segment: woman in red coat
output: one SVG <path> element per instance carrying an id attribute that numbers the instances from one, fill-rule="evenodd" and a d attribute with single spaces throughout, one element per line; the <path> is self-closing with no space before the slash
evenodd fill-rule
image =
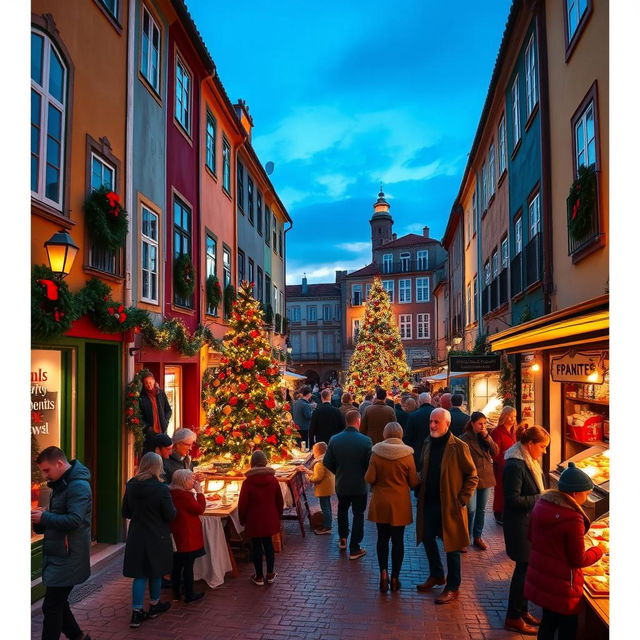
<path id="1" fill-rule="evenodd" d="M 171 530 L 177 550 L 174 554 L 173 559 L 172 582 L 175 601 L 180 599 L 180 587 L 182 582 L 184 588 L 185 602 L 189 603 L 198 600 L 204 596 L 204 592 L 193 592 L 193 567 L 195 559 L 205 554 L 203 533 L 200 515 L 204 513 L 206 504 L 202 488 L 199 482 L 195 480 L 193 472 L 187 469 L 181 469 L 174 472 L 172 476 L 172 483 L 169 488 L 177 514 L 176 518 L 171 524 Z"/>
<path id="2" fill-rule="evenodd" d="M 496 428 L 491 431 L 490 435 L 495 444 L 498 445 L 498 452 L 493 456 L 494 462 L 494 472 L 496 483 L 494 490 L 493 506 L 494 516 L 498 524 L 502 525 L 504 504 L 503 483 L 502 477 L 505 463 L 504 452 L 516 443 L 516 411 L 514 407 L 509 406 L 505 406 L 502 411 L 498 421 Z"/>
<path id="3" fill-rule="evenodd" d="M 275 470 L 267 465 L 267 458 L 263 451 L 257 449 L 251 457 L 251 469 L 246 472 L 246 478 L 242 485 L 239 497 L 238 511 L 240 522 L 244 527 L 244 536 L 251 539 L 253 560 L 256 573 L 250 578 L 254 584 L 262 587 L 265 583 L 262 558 L 266 556 L 267 571 L 266 582 L 270 584 L 274 582 L 277 575 L 274 571 L 274 563 L 275 557 L 272 539 L 273 535 L 280 532 L 280 522 L 284 504 L 283 498 L 279 483 L 275 476 Z"/>
<path id="4" fill-rule="evenodd" d="M 577 629 L 577 612 L 582 596 L 584 582 L 582 568 L 596 563 L 604 553 L 600 547 L 591 547 L 585 550 L 584 537 L 589 528 L 590 523 L 581 506 L 586 500 L 593 487 L 592 479 L 570 462 L 568 467 L 561 475 L 557 490 L 549 490 L 540 497 L 532 512 L 529 533 L 531 548 L 525 586 L 525 597 L 543 607 L 543 614 L 538 633 L 538 640 L 553 640 L 557 629 L 559 640 L 575 640 Z"/>

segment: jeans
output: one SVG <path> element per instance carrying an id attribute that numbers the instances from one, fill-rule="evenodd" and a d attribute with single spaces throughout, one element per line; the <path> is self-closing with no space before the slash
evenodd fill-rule
<path id="1" fill-rule="evenodd" d="M 47 587 L 42 607 L 44 617 L 42 635 L 42 640 L 58 640 L 63 632 L 70 640 L 79 640 L 84 635 L 77 623 L 70 609 L 68 598 L 73 587 L 72 585 L 67 587 Z"/>
<path id="2" fill-rule="evenodd" d="M 528 602 L 524 596 L 525 580 L 528 562 L 516 562 L 510 585 L 508 603 L 507 618 L 514 619 L 519 618 L 528 612 Z"/>
<path id="3" fill-rule="evenodd" d="M 444 572 L 436 539 L 437 536 L 442 536 L 442 528 L 441 505 L 425 503 L 424 510 L 423 542 L 425 549 L 429 565 L 430 577 L 440 579 L 444 578 Z M 458 591 L 461 581 L 460 551 L 454 551 L 452 552 L 446 552 L 447 570 L 447 578 L 445 590 Z"/>
<path id="4" fill-rule="evenodd" d="M 272 539 L 269 535 L 268 537 L 254 538 L 251 539 L 252 553 L 252 558 L 254 565 L 256 577 L 261 578 L 263 577 L 263 552 L 266 557 L 267 573 L 270 574 L 274 572 L 274 567 L 275 557 Z"/>
<path id="5" fill-rule="evenodd" d="M 353 517 L 351 536 L 349 546 L 351 553 L 357 553 L 360 549 L 360 542 L 362 541 L 364 533 L 364 514 L 367 502 L 367 494 L 360 495 L 338 495 L 338 530 L 340 539 L 349 537 L 349 530 L 348 511 L 351 506 Z"/>
<path id="6" fill-rule="evenodd" d="M 391 553 L 392 561 L 392 577 L 399 577 L 404 555 L 404 526 L 393 526 L 389 524 L 376 523 L 378 535 L 377 544 L 377 554 L 379 567 L 380 571 L 388 570 L 389 543 L 391 540 L 392 549 Z"/>
<path id="7" fill-rule="evenodd" d="M 178 553 L 174 553 L 173 558 L 172 582 L 174 592 L 180 593 L 181 581 L 184 588 L 184 595 L 188 597 L 193 594 L 193 582 L 194 584 L 193 568 L 195 557 L 192 555 L 187 555 Z"/>
<path id="8" fill-rule="evenodd" d="M 485 519 L 485 511 L 489 496 L 490 488 L 484 488 L 475 490 L 468 505 L 468 512 L 469 534 L 472 542 L 476 538 L 481 538 L 483 531 Z"/>
<path id="9" fill-rule="evenodd" d="M 540 626 L 538 630 L 538 640 L 554 640 L 556 630 L 558 630 L 558 640 L 575 640 L 577 636 L 578 615 L 566 615 L 557 613 L 543 607 L 543 613 Z"/>
<path id="10" fill-rule="evenodd" d="M 160 598 L 161 584 L 162 580 L 161 576 L 156 578 L 133 578 L 132 593 L 133 609 L 142 610 L 144 606 L 144 592 L 148 580 L 149 588 L 149 595 L 151 603 L 157 603 Z"/>
<path id="11" fill-rule="evenodd" d="M 325 529 L 332 529 L 332 519 L 331 496 L 320 496 L 319 499 L 320 506 L 323 516 L 323 525 Z"/>

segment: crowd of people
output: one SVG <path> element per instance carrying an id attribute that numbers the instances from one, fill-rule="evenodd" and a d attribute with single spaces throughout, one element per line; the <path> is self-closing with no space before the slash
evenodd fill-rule
<path id="1" fill-rule="evenodd" d="M 604 551 L 598 547 L 585 548 L 584 537 L 590 523 L 581 506 L 594 486 L 589 476 L 571 464 L 561 475 L 557 489 L 548 490 L 541 463 L 551 436 L 539 426 L 518 425 L 515 408 L 505 407 L 494 430 L 488 431 L 486 417 L 482 412 L 463 413 L 463 397 L 446 389 L 433 394 L 422 386 L 408 392 L 378 388 L 366 394 L 360 406 L 336 384 L 321 389 L 304 386 L 294 394 L 292 411 L 301 444 L 312 447 L 313 461 L 309 469 L 302 467 L 320 502 L 320 523 L 313 530 L 319 536 L 333 533 L 332 495 L 337 497 L 338 546 L 353 562 L 363 557 L 364 517 L 376 525 L 380 592 L 400 591 L 406 527 L 415 520 L 416 543 L 424 546 L 429 572 L 416 591 L 427 594 L 440 587 L 434 602 L 442 606 L 457 601 L 462 583 L 462 556 L 471 544 L 482 552 L 488 548 L 482 537 L 486 510 L 492 487 L 494 518 L 503 528 L 506 553 L 514 563 L 504 628 L 544 640 L 577 638 L 577 614 L 584 588 L 581 568 L 597 562 Z M 197 435 L 184 427 L 167 436 L 166 423 L 171 410 L 152 377 L 145 380 L 145 451 L 135 476 L 126 483 L 121 515 L 129 521 L 122 574 L 132 579 L 132 629 L 170 609 L 171 601 L 161 599 L 162 587 L 173 589 L 173 601 L 195 602 L 205 594 L 194 591 L 193 562 L 205 553 L 201 516 L 206 508 L 201 475 L 195 472 L 189 454 Z M 71 639 L 91 640 L 77 625 L 67 600 L 72 589 L 90 576 L 89 555 L 92 501 L 89 470 L 77 460 L 69 462 L 61 449 L 52 446 L 41 452 L 35 462 L 52 490 L 49 508 L 32 510 L 32 527 L 44 536 L 43 581 L 47 589 L 43 604 L 43 640 L 58 639 L 63 632 Z M 273 583 L 277 577 L 272 536 L 279 532 L 284 500 L 275 473 L 263 451 L 255 450 L 239 495 L 238 516 L 251 547 L 254 572 L 250 579 L 257 587 Z M 534 617 L 528 607 L 529 599 L 543 608 L 542 619 Z M 446 572 L 438 545 L 438 538 L 444 547 Z M 148 589 L 149 605 L 145 611 L 144 600 Z"/>

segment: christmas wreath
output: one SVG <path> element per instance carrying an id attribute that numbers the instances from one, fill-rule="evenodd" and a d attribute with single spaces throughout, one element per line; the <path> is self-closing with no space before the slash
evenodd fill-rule
<path id="1" fill-rule="evenodd" d="M 124 246 L 128 228 L 127 214 L 120 202 L 118 195 L 104 186 L 88 194 L 84 204 L 85 219 L 90 236 L 96 244 L 107 249 L 116 250 Z"/>
<path id="2" fill-rule="evenodd" d="M 222 295 L 222 289 L 217 276 L 212 274 L 207 277 L 206 284 L 206 299 L 208 307 L 216 309 L 220 302 Z"/>
<path id="3" fill-rule="evenodd" d="M 185 253 L 181 253 L 174 261 L 174 288 L 177 294 L 182 298 L 188 299 L 193 295 L 195 288 L 195 272 L 193 264 L 189 255 Z"/>
<path id="4" fill-rule="evenodd" d="M 569 219 L 569 231 L 574 240 L 579 241 L 586 237 L 590 233 L 593 228 L 593 217 L 596 212 L 596 204 L 597 194 L 596 183 L 597 177 L 595 169 L 593 165 L 586 167 L 582 164 L 578 170 L 578 176 L 571 187 L 568 199 Z"/>
<path id="5" fill-rule="evenodd" d="M 64 282 L 57 282 L 52 271 L 44 265 L 34 265 L 32 272 L 31 295 L 31 325 L 32 335 L 37 338 L 47 338 L 62 334 L 70 328 L 77 316 L 73 296 Z"/>
<path id="6" fill-rule="evenodd" d="M 227 318 L 231 313 L 232 308 L 236 298 L 236 293 L 233 285 L 229 284 L 224 288 L 224 313 Z"/>
<path id="7" fill-rule="evenodd" d="M 142 390 L 142 375 L 149 372 L 146 370 L 142 370 L 137 372 L 132 380 L 128 385 L 125 400 L 125 422 L 128 429 L 134 434 L 135 440 L 134 449 L 138 455 L 141 453 L 144 440 L 139 402 L 140 395 Z"/>

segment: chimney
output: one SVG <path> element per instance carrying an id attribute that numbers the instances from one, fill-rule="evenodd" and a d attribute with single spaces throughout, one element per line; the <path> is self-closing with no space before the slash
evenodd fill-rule
<path id="1" fill-rule="evenodd" d="M 336 270 L 335 274 L 335 282 L 338 283 L 344 279 L 345 278 L 347 274 L 347 270 Z"/>
<path id="2" fill-rule="evenodd" d="M 423 229 L 423 236 L 427 238 L 429 238 L 429 228 L 428 226 L 424 226 Z"/>
<path id="3" fill-rule="evenodd" d="M 242 126 L 246 133 L 248 137 L 249 142 L 251 142 L 251 134 L 253 125 L 253 121 L 251 116 L 249 113 L 249 109 L 244 100 L 240 99 L 234 106 L 236 114 L 240 121 Z"/>
<path id="4" fill-rule="evenodd" d="M 302 287 L 301 291 L 302 295 L 308 295 L 308 286 L 307 281 L 306 274 L 305 274 L 302 279 Z"/>
<path id="5" fill-rule="evenodd" d="M 398 240 L 397 239 L 397 233 L 393 233 L 392 236 L 392 241 Z"/>

